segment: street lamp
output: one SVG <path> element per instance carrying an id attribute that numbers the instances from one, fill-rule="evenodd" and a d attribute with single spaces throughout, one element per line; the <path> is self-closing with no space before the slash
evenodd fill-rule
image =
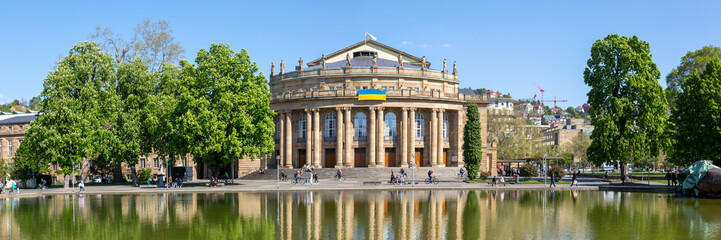
<path id="1" fill-rule="evenodd" d="M 547 182 L 546 181 L 548 173 L 547 155 L 548 154 L 544 154 L 544 158 L 543 158 L 545 166 L 543 170 L 544 172 L 544 184 L 545 186 Z"/>
<path id="2" fill-rule="evenodd" d="M 276 160 L 277 160 L 276 164 L 277 176 L 277 189 L 279 189 L 279 185 L 280 179 L 279 180 L 280 169 L 279 165 L 280 159 L 280 155 L 276 155 Z"/>

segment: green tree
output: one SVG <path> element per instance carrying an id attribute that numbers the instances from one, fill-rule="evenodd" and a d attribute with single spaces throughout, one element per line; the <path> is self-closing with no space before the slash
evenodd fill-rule
<path id="1" fill-rule="evenodd" d="M 648 156 L 658 156 L 660 152 L 668 143 L 664 131 L 668 117 L 666 100 L 663 90 L 658 82 L 660 74 L 656 66 L 652 61 L 649 43 L 639 40 L 635 35 L 631 38 L 614 35 L 596 41 L 591 48 L 591 56 L 584 71 L 584 82 L 592 88 L 587 95 L 589 104 L 594 107 L 589 111 L 592 124 L 595 128 L 591 135 L 592 141 L 587 154 L 590 161 L 597 165 L 604 163 L 613 164 L 617 162 L 621 165 L 622 173 L 626 173 L 626 164 L 636 159 L 640 159 Z"/>
<path id="2" fill-rule="evenodd" d="M 707 64 L 713 60 L 721 58 L 721 48 L 710 45 L 692 52 L 691 51 L 687 52 L 685 56 L 681 58 L 681 62 L 679 66 L 672 70 L 666 77 L 667 88 L 666 89 L 666 96 L 671 107 L 675 106 L 675 101 L 683 91 L 684 81 L 694 74 L 700 75 L 705 69 Z"/>
<path id="3" fill-rule="evenodd" d="M 132 62 L 120 65 L 117 70 L 117 85 L 115 91 L 118 97 L 117 116 L 112 129 L 113 136 L 104 137 L 110 157 L 116 161 L 116 169 L 119 169 L 120 162 L 124 162 L 130 167 L 132 180 L 134 186 L 138 186 L 137 179 L 136 165 L 140 156 L 146 155 L 152 152 L 152 145 L 153 136 L 149 133 L 153 128 L 148 125 L 156 123 L 145 121 L 152 118 L 156 110 L 152 101 L 153 95 L 155 91 L 155 75 L 149 71 L 147 65 L 138 58 Z"/>
<path id="4" fill-rule="evenodd" d="M 541 129 L 532 124 L 528 124 L 527 121 L 519 117 L 491 114 L 488 117 L 488 141 L 497 143 L 497 151 L 499 159 L 516 159 L 523 158 L 540 157 L 551 148 L 542 144 L 541 141 L 543 134 Z"/>
<path id="5" fill-rule="evenodd" d="M 196 162 L 201 162 L 210 168 L 216 177 L 220 167 L 228 164 L 232 161 L 244 157 L 257 157 L 271 152 L 274 148 L 273 134 L 274 128 L 273 118 L 275 114 L 269 107 L 271 97 L 265 76 L 257 73 L 258 69 L 245 50 L 235 54 L 226 44 L 212 44 L 208 50 L 203 49 L 199 51 L 195 60 L 196 66 L 186 61 L 181 61 L 183 90 L 179 101 L 176 106 L 174 116 L 174 125 L 182 151 L 192 154 Z"/>
<path id="6" fill-rule="evenodd" d="M 590 135 L 587 132 L 579 131 L 571 140 L 569 144 L 565 145 L 562 150 L 563 155 L 569 156 L 574 160 L 585 160 L 588 158 L 587 154 L 587 150 L 591 143 Z"/>
<path id="7" fill-rule="evenodd" d="M 467 107 L 466 116 L 467 120 L 464 126 L 464 142 L 462 147 L 463 149 L 463 156 L 468 172 L 468 178 L 471 180 L 475 179 L 478 175 L 478 173 L 482 159 L 482 149 L 481 126 L 480 124 L 478 106 L 475 104 L 468 104 Z"/>
<path id="8" fill-rule="evenodd" d="M 686 166 L 698 160 L 713 160 L 716 165 L 721 164 L 721 128 L 721 63 L 717 58 L 708 63 L 700 76 L 694 73 L 683 82 L 682 90 L 676 100 L 676 106 L 672 111 L 671 121 L 675 129 L 673 136 L 674 141 L 672 150 L 670 154 L 670 161 L 679 166 Z"/>
<path id="9" fill-rule="evenodd" d="M 69 187 L 69 176 L 73 171 L 73 165 L 93 156 L 104 147 L 102 143 L 104 138 L 111 136 L 111 129 L 107 126 L 112 126 L 116 103 L 115 86 L 115 67 L 112 59 L 108 54 L 102 53 L 96 44 L 91 42 L 83 42 L 76 45 L 70 50 L 68 55 L 59 62 L 56 70 L 49 73 L 44 82 L 44 88 L 40 95 L 42 111 L 31 124 L 26 133 L 26 137 L 18 152 L 19 157 L 27 161 L 34 161 L 44 164 L 57 163 L 59 167 L 56 173 L 65 175 L 65 187 Z"/>

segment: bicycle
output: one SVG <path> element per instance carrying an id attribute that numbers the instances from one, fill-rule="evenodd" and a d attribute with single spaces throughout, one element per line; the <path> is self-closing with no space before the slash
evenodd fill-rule
<path id="1" fill-rule="evenodd" d="M 334 177 L 334 180 L 340 181 L 344 181 L 346 177 L 344 175 L 342 176 L 338 174 L 337 173 Z"/>
<path id="2" fill-rule="evenodd" d="M 457 175 L 458 178 L 466 178 L 467 174 L 466 172 L 458 172 Z"/>
<path id="3" fill-rule="evenodd" d="M 431 181 L 431 178 L 426 178 L 425 181 L 426 184 L 430 184 L 432 183 L 436 185 L 440 182 L 439 181 L 438 178 L 434 177 Z"/>
<path id="4" fill-rule="evenodd" d="M 304 180 L 305 179 L 299 178 L 297 179 L 293 179 L 291 182 L 291 184 L 295 185 L 298 184 L 303 184 Z"/>
<path id="5" fill-rule="evenodd" d="M 286 174 L 285 176 L 285 174 L 281 172 L 280 177 L 280 181 L 284 182 L 288 181 L 288 178 Z"/>

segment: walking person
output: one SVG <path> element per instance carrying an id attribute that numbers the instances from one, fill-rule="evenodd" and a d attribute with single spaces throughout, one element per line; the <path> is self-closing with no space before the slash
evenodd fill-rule
<path id="1" fill-rule="evenodd" d="M 551 183 L 550 183 L 549 187 L 556 187 L 555 180 L 555 178 L 553 174 L 552 175 L 551 173 L 550 178 Z"/>
<path id="2" fill-rule="evenodd" d="M 575 172 L 572 176 L 572 181 L 571 186 L 572 188 L 575 183 L 576 187 L 578 187 L 577 175 Z"/>
<path id="3" fill-rule="evenodd" d="M 665 176 L 665 177 L 667 181 L 667 186 L 671 186 L 671 172 L 667 172 Z"/>
<path id="4" fill-rule="evenodd" d="M 43 177 L 43 179 L 41 179 L 41 189 L 46 189 L 46 181 Z"/>
<path id="5" fill-rule="evenodd" d="M 671 174 L 671 181 L 674 187 L 675 186 L 678 184 L 677 179 L 677 175 L 675 171 Z"/>
<path id="6" fill-rule="evenodd" d="M 81 192 L 85 192 L 85 185 L 84 180 L 81 180 L 79 184 L 78 183 L 79 190 L 77 191 Z"/>

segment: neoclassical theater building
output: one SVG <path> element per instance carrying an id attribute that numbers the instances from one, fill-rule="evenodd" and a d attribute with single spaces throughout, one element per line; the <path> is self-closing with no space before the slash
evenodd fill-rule
<path id="1" fill-rule="evenodd" d="M 494 146 L 487 144 L 486 124 L 488 100 L 486 95 L 467 95 L 458 93 L 459 79 L 455 63 L 447 63 L 444 58 L 441 70 L 432 69 L 424 57 L 420 58 L 372 40 L 357 43 L 304 64 L 302 57 L 293 71 L 285 71 L 285 62 L 281 61 L 278 74 L 273 63 L 269 84 L 272 95 L 271 108 L 278 113 L 276 121 L 276 150 L 267 162 L 269 167 L 275 167 L 277 160 L 282 168 L 296 168 L 307 164 L 321 168 L 408 167 L 409 163 L 422 167 L 455 167 L 464 165 L 462 149 L 463 141 L 463 129 L 466 119 L 466 103 L 478 104 L 482 128 L 483 152 L 482 171 L 494 170 L 496 163 L 496 151 Z M 371 89 L 386 91 L 380 100 L 364 100 L 361 95 Z"/>

